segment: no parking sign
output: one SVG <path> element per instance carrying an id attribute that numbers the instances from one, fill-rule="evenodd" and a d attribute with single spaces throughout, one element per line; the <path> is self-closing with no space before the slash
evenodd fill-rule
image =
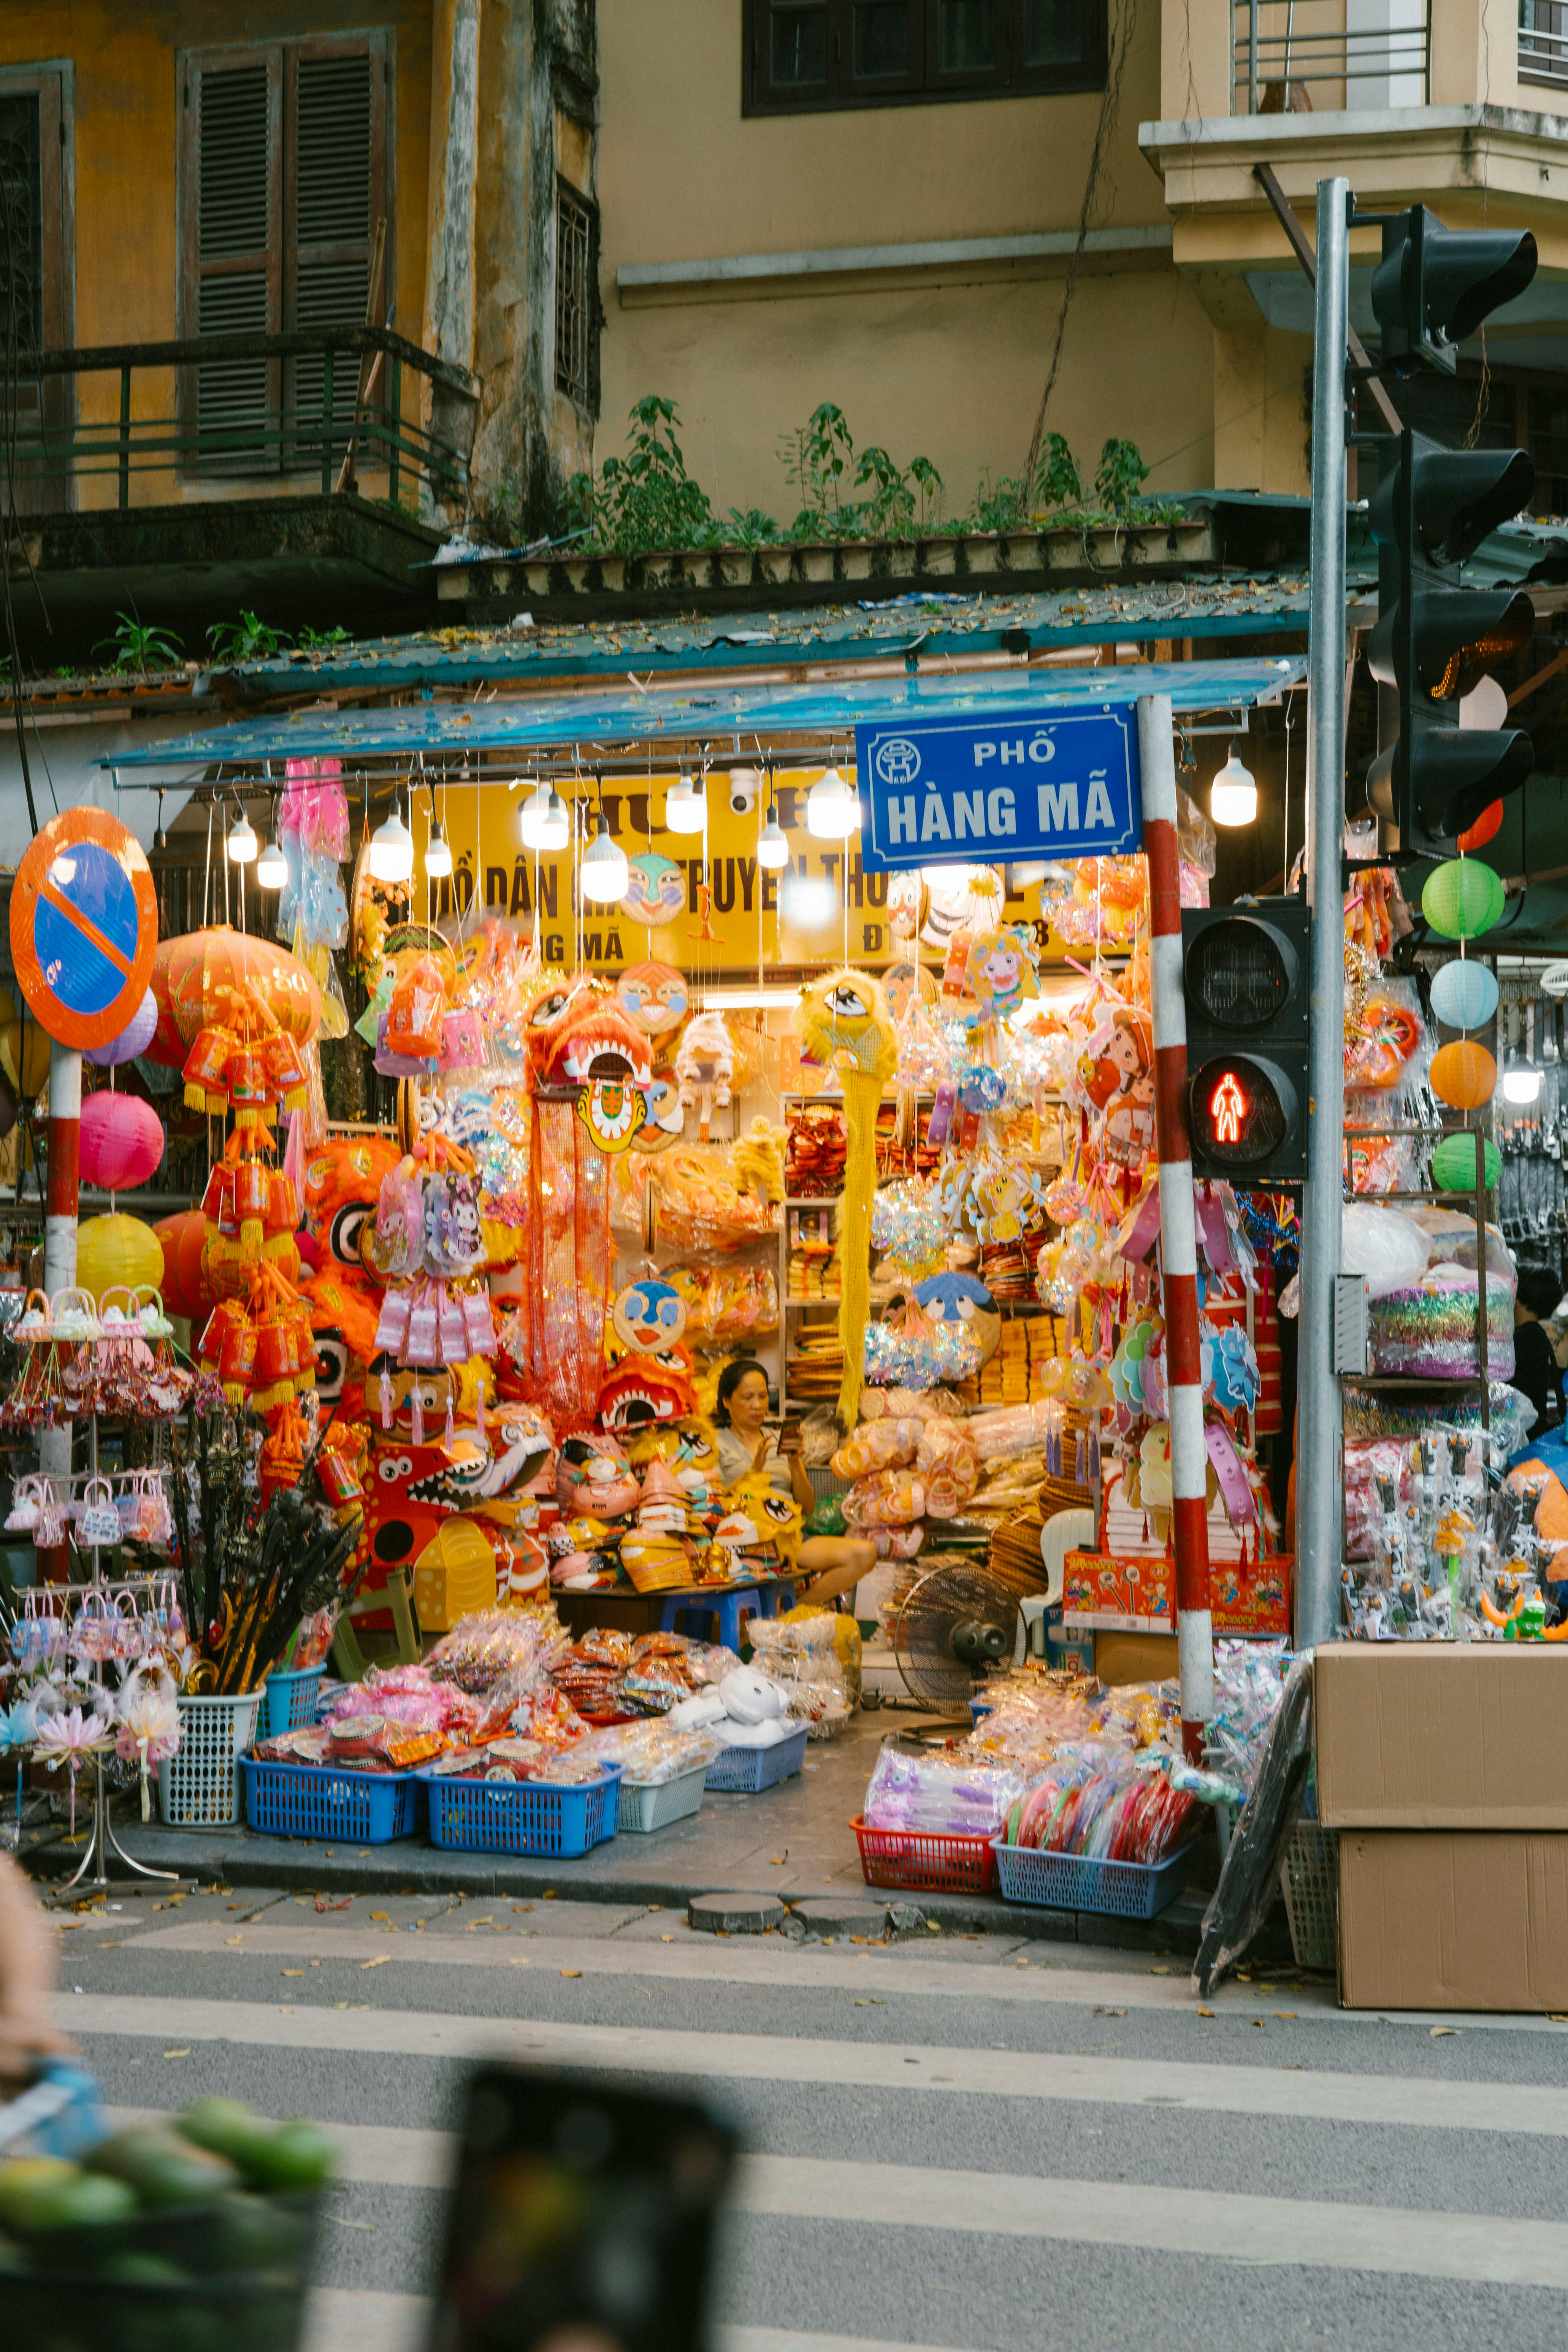
<path id="1" fill-rule="evenodd" d="M 29 1008 L 47 1035 L 65 1047 L 81 1050 L 107 1044 L 124 1030 L 144 996 L 157 940 L 156 898 L 150 866 L 138 841 L 118 820 L 100 810 L 79 809 L 55 817 L 40 830 L 20 865 L 12 891 L 9 929 L 13 964 Z"/>

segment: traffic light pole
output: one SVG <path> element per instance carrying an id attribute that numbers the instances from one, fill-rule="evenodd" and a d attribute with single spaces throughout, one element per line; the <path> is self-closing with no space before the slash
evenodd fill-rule
<path id="1" fill-rule="evenodd" d="M 1174 1566 L 1181 1706 L 1184 1751 L 1192 1761 L 1201 1761 L 1205 1726 L 1214 1714 L 1213 1646 L 1207 1538 L 1207 1457 L 1203 1414 L 1194 1208 L 1187 1095 L 1187 1059 L 1173 712 L 1169 696 L 1140 697 L 1137 710 L 1143 823 L 1151 895 L 1150 968 L 1155 1067 L 1155 1102 Z"/>
<path id="2" fill-rule="evenodd" d="M 1346 388 L 1350 185 L 1342 177 L 1318 182 L 1310 544 L 1308 752 L 1308 894 L 1311 910 L 1308 1171 L 1303 1194 L 1296 1473 L 1296 1643 L 1304 1649 L 1335 1637 L 1339 1630 L 1342 1496 L 1342 1406 L 1331 1353 L 1333 1292 L 1342 1254 L 1343 1118 L 1343 924 L 1342 871 L 1344 800 Z"/>

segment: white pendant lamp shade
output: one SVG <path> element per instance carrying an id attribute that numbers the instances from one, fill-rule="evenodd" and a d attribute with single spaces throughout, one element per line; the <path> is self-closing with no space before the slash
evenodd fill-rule
<path id="1" fill-rule="evenodd" d="M 1507 1102 L 1517 1107 L 1529 1107 L 1538 1101 L 1542 1087 L 1542 1072 L 1537 1066 L 1516 1051 L 1508 1056 L 1504 1066 L 1501 1083 L 1502 1095 Z"/>
<path id="2" fill-rule="evenodd" d="M 1223 768 L 1217 772 L 1211 783 L 1210 814 L 1215 824 L 1237 827 L 1252 824 L 1257 817 L 1258 798 L 1256 782 L 1252 773 L 1242 764 L 1233 747 Z"/>
<path id="3" fill-rule="evenodd" d="M 226 855 L 230 863 L 242 866 L 254 862 L 258 856 L 258 844 L 254 829 L 242 809 L 226 835 Z"/>
<path id="4" fill-rule="evenodd" d="M 583 857 L 581 872 L 583 897 L 599 904 L 615 903 L 626 894 L 630 880 L 626 856 L 608 833 L 607 821 L 602 810 L 598 814 L 595 834 Z"/>
<path id="5" fill-rule="evenodd" d="M 787 841 L 778 821 L 775 806 L 770 805 L 758 842 L 757 856 L 759 865 L 765 870 L 779 871 L 787 864 L 789 856 Z"/>
<path id="6" fill-rule="evenodd" d="M 433 822 L 426 856 L 426 871 L 428 878 L 443 878 L 452 875 L 454 863 L 450 846 L 445 837 L 438 822 Z"/>
<path id="7" fill-rule="evenodd" d="M 257 881 L 261 887 L 271 889 L 280 888 L 288 879 L 289 868 L 285 853 L 274 835 L 262 852 L 257 866 Z"/>
<path id="8" fill-rule="evenodd" d="M 412 838 L 395 803 L 388 816 L 372 836 L 369 856 L 370 870 L 374 878 L 390 884 L 404 883 L 411 878 L 414 867 L 414 846 Z"/>
<path id="9" fill-rule="evenodd" d="M 694 785 L 689 774 L 682 774 L 667 797 L 666 822 L 668 829 L 679 834 L 696 834 L 702 831 L 706 816 L 705 793 Z"/>
<path id="10" fill-rule="evenodd" d="M 570 821 L 565 803 L 554 787 L 539 783 L 520 809 L 520 834 L 525 847 L 538 851 L 558 851 L 565 846 L 570 837 Z"/>
<path id="11" fill-rule="evenodd" d="M 805 806 L 808 830 L 815 838 L 843 840 L 858 828 L 860 820 L 858 796 L 837 768 L 830 766 L 808 791 Z"/>

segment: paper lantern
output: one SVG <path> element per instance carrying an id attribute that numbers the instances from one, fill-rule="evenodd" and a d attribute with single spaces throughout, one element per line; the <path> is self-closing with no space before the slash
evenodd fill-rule
<path id="1" fill-rule="evenodd" d="M 1422 892 L 1422 912 L 1432 929 L 1446 938 L 1468 940 L 1494 928 L 1503 913 L 1505 896 L 1501 879 L 1488 865 L 1467 857 L 1437 866 L 1428 877 Z"/>
<path id="2" fill-rule="evenodd" d="M 149 984 L 159 1006 L 159 1024 L 148 1055 L 170 1066 L 182 1066 L 202 1030 L 222 1028 L 245 1035 L 265 1034 L 273 1023 L 301 1045 L 319 1034 L 321 1009 L 320 989 L 311 973 L 296 958 L 268 941 L 217 926 L 167 941 L 154 956 Z"/>
<path id="3" fill-rule="evenodd" d="M 16 1096 L 10 1083 L 4 1076 L 0 1076 L 0 1141 L 9 1135 L 16 1126 L 18 1116 L 18 1105 Z"/>
<path id="4" fill-rule="evenodd" d="M 103 1091 L 84 1097 L 81 1108 L 79 1137 L 79 1172 L 83 1182 L 112 1192 L 139 1187 L 156 1171 L 163 1156 L 164 1138 L 162 1122 L 150 1102 L 127 1094 Z"/>
<path id="5" fill-rule="evenodd" d="M 153 1229 L 163 1253 L 163 1271 L 161 1286 L 167 1311 L 193 1321 L 205 1320 L 216 1302 L 205 1263 L 207 1236 L 206 1220 L 198 1208 L 161 1221 Z"/>
<path id="6" fill-rule="evenodd" d="M 1431 984 L 1431 1003 L 1435 1016 L 1447 1026 L 1467 1030 L 1483 1027 L 1490 1022 L 1497 1008 L 1499 994 L 1498 980 L 1489 967 L 1476 961 L 1456 958 L 1435 972 Z"/>
<path id="7" fill-rule="evenodd" d="M 150 987 L 130 1022 L 119 1036 L 103 1045 L 87 1050 L 84 1058 L 98 1067 L 116 1066 L 144 1054 L 155 1039 L 161 1011 L 154 992 Z"/>
<path id="8" fill-rule="evenodd" d="M 37 1023 L 16 1019 L 8 1023 L 0 1037 L 0 1066 L 24 1099 L 34 1099 L 47 1082 L 50 1065 L 50 1040 Z"/>
<path id="9" fill-rule="evenodd" d="M 78 1234 L 77 1280 L 99 1302 L 105 1292 L 118 1287 L 161 1288 L 163 1270 L 163 1250 L 157 1235 L 149 1225 L 133 1217 L 118 1213 L 89 1219 L 81 1223 Z"/>
<path id="10" fill-rule="evenodd" d="M 1468 1039 L 1445 1045 L 1435 1054 L 1430 1069 L 1431 1090 L 1445 1103 L 1458 1109 L 1475 1108 L 1489 1101 L 1496 1088 L 1497 1068 L 1493 1055 L 1484 1047 Z"/>
<path id="11" fill-rule="evenodd" d="M 1472 825 L 1457 835 L 1458 846 L 1463 854 L 1468 856 L 1492 839 L 1500 829 L 1504 813 L 1504 803 L 1500 798 L 1489 803 Z"/>
<path id="12" fill-rule="evenodd" d="M 1474 1189 L 1476 1166 L 1474 1135 L 1468 1131 L 1447 1136 L 1433 1154 L 1432 1178 L 1435 1187 L 1441 1191 L 1462 1191 Z M 1487 1189 L 1496 1188 L 1500 1173 L 1500 1155 L 1496 1146 L 1489 1140 L 1484 1143 L 1484 1180 Z"/>

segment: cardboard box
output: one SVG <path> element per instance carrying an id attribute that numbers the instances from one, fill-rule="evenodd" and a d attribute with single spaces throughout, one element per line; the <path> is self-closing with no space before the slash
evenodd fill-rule
<path id="1" fill-rule="evenodd" d="M 1155 1633 L 1174 1632 L 1175 1579 L 1173 1560 L 1163 1556 L 1132 1556 L 1075 1549 L 1064 1557 L 1063 1624 L 1069 1630 Z M 1290 1629 L 1290 1589 L 1293 1560 L 1286 1555 L 1263 1559 L 1210 1564 L 1210 1601 L 1214 1633 L 1222 1638 L 1288 1635 Z"/>
<path id="2" fill-rule="evenodd" d="M 1568 2011 L 1568 1834 L 1462 1832 L 1363 1831 L 1340 1834 L 1340 1999 L 1350 2009 L 1552 2012 Z"/>
<path id="3" fill-rule="evenodd" d="M 1176 1678 L 1178 1672 L 1177 1641 L 1173 1633 L 1101 1630 L 1094 1634 L 1094 1671 L 1108 1687 Z"/>
<path id="4" fill-rule="evenodd" d="M 1323 1645 L 1316 1652 L 1315 1684 L 1318 1813 L 1325 1827 L 1568 1832 L 1568 1644 L 1345 1643 Z"/>

